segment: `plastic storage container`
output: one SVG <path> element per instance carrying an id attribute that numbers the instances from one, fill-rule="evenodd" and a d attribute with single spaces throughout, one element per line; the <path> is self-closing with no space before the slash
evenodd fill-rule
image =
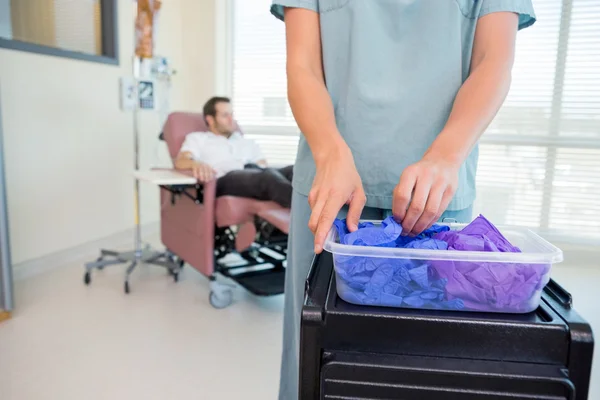
<path id="1" fill-rule="evenodd" d="M 521 253 L 394 248 L 347 245 L 340 243 L 337 229 L 331 228 L 323 248 L 333 255 L 337 292 L 340 298 L 351 304 L 423 309 L 510 313 L 529 313 L 539 306 L 542 291 L 548 282 L 552 265 L 563 260 L 562 251 L 528 229 L 519 227 L 499 226 L 498 229 L 507 240 L 520 249 Z M 468 224 L 442 223 L 452 230 L 460 230 Z M 376 225 L 381 225 L 381 221 L 368 221 Z"/>

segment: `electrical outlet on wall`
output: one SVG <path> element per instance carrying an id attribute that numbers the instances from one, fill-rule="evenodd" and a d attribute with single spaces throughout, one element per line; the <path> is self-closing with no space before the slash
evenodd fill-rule
<path id="1" fill-rule="evenodd" d="M 135 79 L 132 77 L 120 77 L 120 98 L 121 110 L 126 111 L 133 111 L 136 106 L 137 96 Z"/>

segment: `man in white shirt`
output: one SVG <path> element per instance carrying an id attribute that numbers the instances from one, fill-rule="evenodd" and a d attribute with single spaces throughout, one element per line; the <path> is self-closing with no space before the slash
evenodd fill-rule
<path id="1" fill-rule="evenodd" d="M 209 132 L 195 132 L 188 134 L 175 161 L 175 168 L 185 170 L 192 170 L 195 177 L 204 183 L 217 178 L 217 196 L 231 195 L 275 202 L 288 209 L 291 204 L 293 166 L 277 169 L 269 168 L 262 152 L 257 143 L 250 139 L 245 138 L 241 133 L 236 132 L 230 100 L 225 97 L 213 97 L 204 105 L 203 113 Z"/>

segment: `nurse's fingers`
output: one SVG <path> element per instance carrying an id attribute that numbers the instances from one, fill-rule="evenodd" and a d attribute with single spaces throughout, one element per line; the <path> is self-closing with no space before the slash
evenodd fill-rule
<path id="1" fill-rule="evenodd" d="M 412 200 L 404 218 L 401 223 L 403 229 L 402 234 L 405 235 L 412 234 L 415 225 L 425 210 L 425 207 L 427 203 L 429 194 L 433 183 L 431 179 L 422 175 L 417 181 L 417 182 Z"/>
<path id="2" fill-rule="evenodd" d="M 393 215 L 397 222 L 402 222 L 406 216 L 406 212 L 412 196 L 413 190 L 417 180 L 417 175 L 412 167 L 407 167 L 401 175 L 398 185 L 394 188 L 392 211 Z"/>
<path id="3" fill-rule="evenodd" d="M 353 195 L 350 202 L 348 211 L 346 219 L 348 229 L 352 232 L 356 231 L 358 228 L 358 224 L 363 210 L 366 203 L 366 196 L 363 190 L 361 190 Z"/>
<path id="4" fill-rule="evenodd" d="M 448 186 L 445 191 L 443 195 L 436 220 L 434 222 L 438 221 L 441 217 L 441 215 L 445 212 L 451 201 L 454 195 L 455 191 L 451 186 Z"/>
<path id="5" fill-rule="evenodd" d="M 319 191 L 318 188 L 313 188 L 309 193 L 308 199 L 309 205 L 311 208 L 311 209 L 315 206 Z"/>
<path id="6" fill-rule="evenodd" d="M 433 185 L 428 195 L 427 202 L 421 215 L 410 232 L 413 235 L 418 235 L 433 225 L 439 217 L 437 217 L 440 207 L 447 186 L 443 183 L 438 183 Z"/>
<path id="7" fill-rule="evenodd" d="M 319 221 L 320 220 L 322 211 L 326 203 L 327 199 L 328 198 L 324 196 L 318 197 L 314 196 L 316 197 L 312 202 L 308 199 L 312 209 L 310 218 L 309 219 L 308 226 L 312 233 L 315 234 L 318 227 Z"/>
<path id="8" fill-rule="evenodd" d="M 345 202 L 338 196 L 329 196 L 320 214 L 317 228 L 315 233 L 314 250 L 316 254 L 320 254 L 323 248 L 326 236 L 333 226 L 334 221 Z"/>

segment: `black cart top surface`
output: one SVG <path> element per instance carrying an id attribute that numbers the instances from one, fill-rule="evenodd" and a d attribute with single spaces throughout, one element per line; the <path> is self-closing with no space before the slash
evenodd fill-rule
<path id="1" fill-rule="evenodd" d="M 570 295 L 553 281 L 545 288 L 540 306 L 536 311 L 526 314 L 504 314 L 421 310 L 353 305 L 339 298 L 337 294 L 331 254 L 325 252 L 315 260 L 307 280 L 305 301 L 303 311 L 303 323 L 317 323 L 325 327 L 321 339 L 324 348 L 330 350 L 367 352 L 483 360 L 507 361 L 562 365 L 568 365 L 569 349 L 572 334 L 591 335 L 588 324 L 572 309 Z"/>

